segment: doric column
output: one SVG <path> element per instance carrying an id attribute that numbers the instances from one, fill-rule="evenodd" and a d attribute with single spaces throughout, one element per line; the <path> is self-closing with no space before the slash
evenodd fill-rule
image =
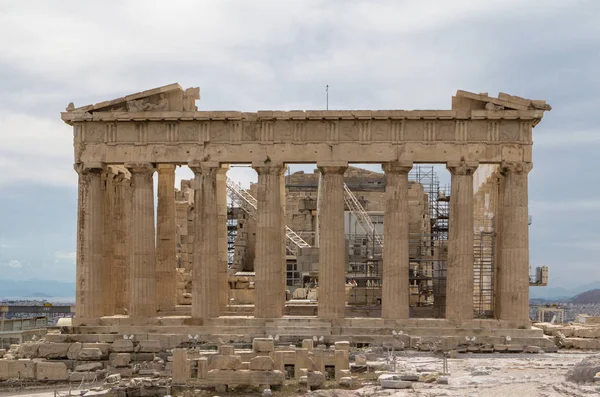
<path id="1" fill-rule="evenodd" d="M 496 210 L 494 216 L 494 272 L 493 276 L 494 278 L 494 315 L 497 319 L 499 311 L 501 305 L 499 289 L 500 287 L 499 278 L 502 256 L 502 248 L 503 244 L 502 241 L 503 233 L 504 193 L 505 179 L 499 171 L 495 193 L 496 199 Z"/>
<path id="2" fill-rule="evenodd" d="M 217 200 L 216 179 L 220 168 L 218 163 L 194 163 L 189 165 L 194 173 L 194 231 L 192 285 L 192 317 L 203 319 L 218 317 L 219 313 L 218 254 L 217 216 Z"/>
<path id="3" fill-rule="evenodd" d="M 381 165 L 386 176 L 385 201 L 384 234 L 382 292 L 382 319 L 404 319 L 409 317 L 409 234 L 408 225 L 409 221 L 408 206 L 408 174 L 412 167 L 412 162 L 392 162 Z"/>
<path id="4" fill-rule="evenodd" d="M 258 175 L 256 244 L 255 269 L 255 318 L 275 318 L 282 317 L 285 304 L 285 266 L 286 261 L 285 252 L 285 238 L 284 227 L 285 217 L 284 202 L 282 198 L 282 191 L 284 187 L 281 177 L 285 169 L 284 164 L 266 165 L 252 165 Z"/>
<path id="5" fill-rule="evenodd" d="M 131 198 L 130 180 L 125 174 L 121 173 L 114 178 L 115 192 L 113 206 L 114 221 L 113 226 L 113 261 L 114 271 L 112 279 L 114 296 L 115 314 L 126 314 L 128 310 L 129 271 L 130 257 L 130 245 L 129 241 L 130 227 L 128 220 L 131 210 Z"/>
<path id="6" fill-rule="evenodd" d="M 103 253 L 102 300 L 104 304 L 103 314 L 107 316 L 115 314 L 114 285 L 114 259 L 113 222 L 114 186 L 114 180 L 115 174 L 111 167 L 106 167 L 103 173 L 103 217 L 104 221 L 103 236 Z"/>
<path id="7" fill-rule="evenodd" d="M 502 228 L 500 261 L 498 269 L 498 291 L 499 299 L 498 318 L 502 320 L 525 321 L 529 320 L 529 257 L 528 234 L 528 174 L 532 167 L 532 163 L 502 163 L 500 170 L 504 177 L 502 219 L 498 219 L 502 224 Z"/>
<path id="8" fill-rule="evenodd" d="M 80 320 L 102 317 L 104 309 L 103 305 L 102 282 L 104 220 L 103 219 L 103 195 L 102 180 L 103 164 L 76 164 L 75 168 L 79 175 L 78 198 L 78 217 L 76 279 L 76 317 Z"/>
<path id="9" fill-rule="evenodd" d="M 343 318 L 345 314 L 345 274 L 346 270 L 345 261 L 344 209 L 344 176 L 347 166 L 327 166 L 318 164 L 318 168 L 322 175 L 321 195 L 322 199 L 319 218 L 319 259 L 318 316 L 325 319 L 334 319 Z"/>
<path id="10" fill-rule="evenodd" d="M 156 264 L 155 241 L 154 206 L 153 175 L 154 169 L 151 163 L 125 165 L 131 173 L 131 182 L 132 198 L 130 228 L 130 281 L 128 314 L 132 317 L 156 317 Z"/>
<path id="11" fill-rule="evenodd" d="M 451 174 L 451 187 L 449 215 L 449 231 L 446 291 L 446 318 L 458 321 L 473 319 L 473 285 L 474 249 L 473 195 L 474 191 L 473 184 L 473 174 L 477 168 L 477 163 L 464 162 L 448 163 L 447 167 Z"/>
<path id="12" fill-rule="evenodd" d="M 217 209 L 217 223 L 218 245 L 218 253 L 219 263 L 218 267 L 219 287 L 219 305 L 222 310 L 228 305 L 229 294 L 228 271 L 228 242 L 227 219 L 227 188 L 226 184 L 227 172 L 229 167 L 225 165 L 218 170 L 216 179 Z"/>
<path id="13" fill-rule="evenodd" d="M 175 239 L 176 235 L 175 202 L 175 165 L 169 164 L 160 164 L 157 166 L 158 176 L 158 194 L 157 217 L 156 252 L 156 291 L 157 307 L 158 311 L 166 312 L 175 310 L 176 300 L 176 282 L 175 277 L 176 267 L 176 243 Z"/>

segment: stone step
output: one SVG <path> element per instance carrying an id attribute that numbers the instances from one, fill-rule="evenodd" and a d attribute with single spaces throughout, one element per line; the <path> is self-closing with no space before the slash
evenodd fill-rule
<path id="1" fill-rule="evenodd" d="M 392 335 L 393 331 L 402 331 L 410 335 L 423 336 L 453 335 L 462 337 L 483 336 L 492 336 L 503 337 L 507 335 L 514 337 L 543 337 L 543 331 L 538 329 L 497 329 L 493 330 L 483 329 L 464 329 L 450 328 L 428 327 L 399 327 L 379 326 L 375 325 L 370 327 L 356 326 L 345 326 L 333 327 L 332 333 L 338 335 L 367 335 L 371 334 L 380 335 Z"/>

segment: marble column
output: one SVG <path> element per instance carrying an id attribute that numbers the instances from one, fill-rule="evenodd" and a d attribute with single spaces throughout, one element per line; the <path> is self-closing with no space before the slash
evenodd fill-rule
<path id="1" fill-rule="evenodd" d="M 477 163 L 464 162 L 448 163 L 447 167 L 451 174 L 451 187 L 449 217 L 449 233 L 446 288 L 446 318 L 458 322 L 473 319 L 473 302 L 474 288 L 473 284 L 474 264 L 474 239 L 473 174 L 477 168 Z"/>
<path id="2" fill-rule="evenodd" d="M 344 176 L 347 166 L 317 165 L 322 175 L 322 199 L 319 217 L 319 261 L 318 316 L 324 319 L 340 319 L 345 317 L 345 275 L 346 271 L 345 254 L 344 209 Z"/>
<path id="3" fill-rule="evenodd" d="M 503 200 L 501 239 L 502 243 L 498 271 L 498 289 L 497 294 L 499 298 L 498 319 L 505 320 L 527 322 L 529 318 L 529 257 L 528 234 L 528 174 L 532 167 L 532 163 L 503 163 L 499 169 L 504 177 L 504 183 L 502 195 Z"/>
<path id="4" fill-rule="evenodd" d="M 284 201 L 282 197 L 282 191 L 285 187 L 281 177 L 285 169 L 284 164 L 266 165 L 252 165 L 258 175 L 256 244 L 255 267 L 255 318 L 282 318 L 285 304 L 285 268 L 286 264 L 284 223 L 285 219 Z"/>
<path id="5" fill-rule="evenodd" d="M 158 178 L 157 228 L 156 239 L 156 292 L 157 308 L 159 312 L 171 312 L 175 310 L 176 302 L 176 282 L 175 278 L 176 266 L 176 246 L 175 191 L 175 165 L 169 164 L 157 164 Z"/>
<path id="6" fill-rule="evenodd" d="M 129 246 L 130 248 L 129 237 L 130 225 L 128 221 L 131 209 L 131 198 L 130 180 L 127 175 L 120 173 L 115 178 L 114 182 L 115 188 L 115 192 L 113 204 L 113 265 L 114 272 L 112 277 L 115 309 L 115 314 L 126 314 L 128 310 L 129 271 L 130 255 Z"/>
<path id="7" fill-rule="evenodd" d="M 114 180 L 115 174 L 111 167 L 107 167 L 103 173 L 103 217 L 104 221 L 103 252 L 103 264 L 102 289 L 104 308 L 102 313 L 106 316 L 115 315 L 115 304 L 113 288 L 114 274 L 114 256 L 113 249 L 114 245 L 113 236 L 113 206 L 115 192 L 114 185 Z"/>
<path id="8" fill-rule="evenodd" d="M 383 262 L 382 291 L 382 319 L 405 319 L 409 317 L 409 231 L 408 226 L 409 222 L 408 203 L 408 174 L 412 167 L 412 162 L 392 162 L 381 165 L 386 176 L 385 201 Z"/>
<path id="9" fill-rule="evenodd" d="M 219 316 L 218 268 L 219 264 L 218 256 L 217 213 L 217 175 L 220 169 L 219 163 L 191 163 L 190 167 L 194 173 L 194 233 L 192 279 L 192 317 L 202 319 L 214 318 Z"/>
<path id="10" fill-rule="evenodd" d="M 494 317 L 498 318 L 498 314 L 501 306 L 499 288 L 500 288 L 499 277 L 501 266 L 503 228 L 504 196 L 504 183 L 505 179 L 499 171 L 499 175 L 497 179 L 497 185 L 495 189 L 496 203 L 496 210 L 494 216 Z"/>
<path id="11" fill-rule="evenodd" d="M 78 201 L 76 275 L 76 298 L 77 322 L 86 319 L 98 318 L 102 316 L 104 309 L 102 289 L 103 244 L 104 227 L 103 212 L 102 164 L 76 164 L 75 168 L 79 176 Z"/>
<path id="12" fill-rule="evenodd" d="M 218 257 L 219 263 L 218 267 L 219 299 L 219 306 L 223 311 L 228 304 L 229 294 L 228 271 L 228 242 L 227 219 L 227 188 L 226 184 L 227 172 L 229 167 L 225 165 L 218 170 L 216 178 L 217 210 L 217 223 L 218 245 Z"/>
<path id="13" fill-rule="evenodd" d="M 155 241 L 154 206 L 153 176 L 154 168 L 152 164 L 143 163 L 141 164 L 127 164 L 126 166 L 131 173 L 131 183 L 132 197 L 130 227 L 130 270 L 129 305 L 128 312 L 130 317 L 156 317 L 156 264 Z"/>

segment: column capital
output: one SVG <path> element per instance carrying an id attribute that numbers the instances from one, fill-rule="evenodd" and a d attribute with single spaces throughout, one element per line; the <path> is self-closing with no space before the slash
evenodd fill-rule
<path id="1" fill-rule="evenodd" d="M 221 166 L 219 162 L 206 162 L 196 161 L 192 161 L 188 163 L 188 167 L 196 174 L 200 174 L 206 172 L 210 172 L 211 170 L 215 170 L 217 171 L 221 169 Z"/>
<path id="2" fill-rule="evenodd" d="M 143 174 L 145 173 L 152 174 L 155 172 L 155 168 L 153 164 L 151 163 L 125 163 L 124 165 L 127 169 L 127 170 L 133 174 L 134 173 L 139 173 Z"/>
<path id="3" fill-rule="evenodd" d="M 129 185 L 131 181 L 127 174 L 121 173 L 119 173 L 115 175 L 114 179 L 116 183 L 125 185 Z"/>
<path id="4" fill-rule="evenodd" d="M 96 173 L 100 173 L 104 172 L 106 168 L 106 164 L 101 162 L 88 162 L 84 163 L 76 163 L 72 166 L 74 166 L 74 170 L 79 174 Z"/>
<path id="5" fill-rule="evenodd" d="M 176 167 L 177 166 L 173 164 L 169 164 L 161 163 L 156 165 L 156 169 L 158 173 L 170 173 L 175 171 Z"/>
<path id="6" fill-rule="evenodd" d="M 281 163 L 272 163 L 268 164 L 260 163 L 253 163 L 252 168 L 260 175 L 281 175 L 285 172 L 286 168 L 287 168 L 285 164 Z"/>
<path id="7" fill-rule="evenodd" d="M 479 165 L 477 161 L 458 161 L 454 162 L 449 162 L 445 165 L 452 175 L 473 175 L 477 169 Z"/>
<path id="8" fill-rule="evenodd" d="M 346 171 L 348 167 L 348 163 L 334 162 L 325 162 L 323 163 L 317 163 L 317 167 L 319 171 L 323 174 L 334 174 L 343 175 Z"/>
<path id="9" fill-rule="evenodd" d="M 413 167 L 413 161 L 390 161 L 392 162 L 383 163 L 382 166 L 383 171 L 387 174 L 390 173 L 407 173 L 411 171 Z"/>
<path id="10" fill-rule="evenodd" d="M 519 162 L 502 162 L 500 165 L 500 171 L 502 175 L 506 175 L 507 173 L 518 174 L 527 174 L 531 171 L 533 167 L 533 163 Z"/>

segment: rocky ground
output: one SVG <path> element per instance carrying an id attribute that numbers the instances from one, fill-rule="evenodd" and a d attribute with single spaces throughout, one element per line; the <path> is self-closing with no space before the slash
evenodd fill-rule
<path id="1" fill-rule="evenodd" d="M 330 388 L 304 393 L 300 392 L 294 384 L 290 383 L 280 390 L 273 393 L 274 396 L 346 397 L 421 396 L 433 397 L 438 396 L 502 396 L 541 396 L 545 397 L 562 396 L 591 396 L 600 394 L 600 383 L 594 384 L 593 377 L 600 369 L 600 354 L 596 352 L 572 351 L 553 353 L 527 354 L 523 353 L 513 354 L 460 354 L 455 358 L 447 358 L 449 375 L 447 384 L 437 383 L 443 372 L 443 358 L 439 355 L 409 351 L 399 353 L 395 365 L 397 373 L 406 374 L 419 377 L 421 381 L 412 383 L 409 389 L 401 390 L 382 389 L 378 384 L 377 378 L 381 373 L 394 366 L 393 360 L 377 352 L 365 352 L 368 358 L 367 365 L 353 369 L 354 383 L 350 388 L 340 389 L 332 384 L 325 386 Z M 263 393 L 244 391 L 218 394 L 214 391 L 191 389 L 183 392 L 174 388 L 170 393 L 174 396 L 259 396 Z M 0 396 L 22 396 L 45 397 L 54 396 L 52 388 L 25 391 L 16 389 L 2 391 L 0 387 Z M 84 395 L 99 395 L 112 396 L 108 389 L 103 394 L 89 393 Z M 64 396 L 67 389 L 57 385 L 56 387 Z M 94 385 L 87 385 L 88 390 Z"/>

